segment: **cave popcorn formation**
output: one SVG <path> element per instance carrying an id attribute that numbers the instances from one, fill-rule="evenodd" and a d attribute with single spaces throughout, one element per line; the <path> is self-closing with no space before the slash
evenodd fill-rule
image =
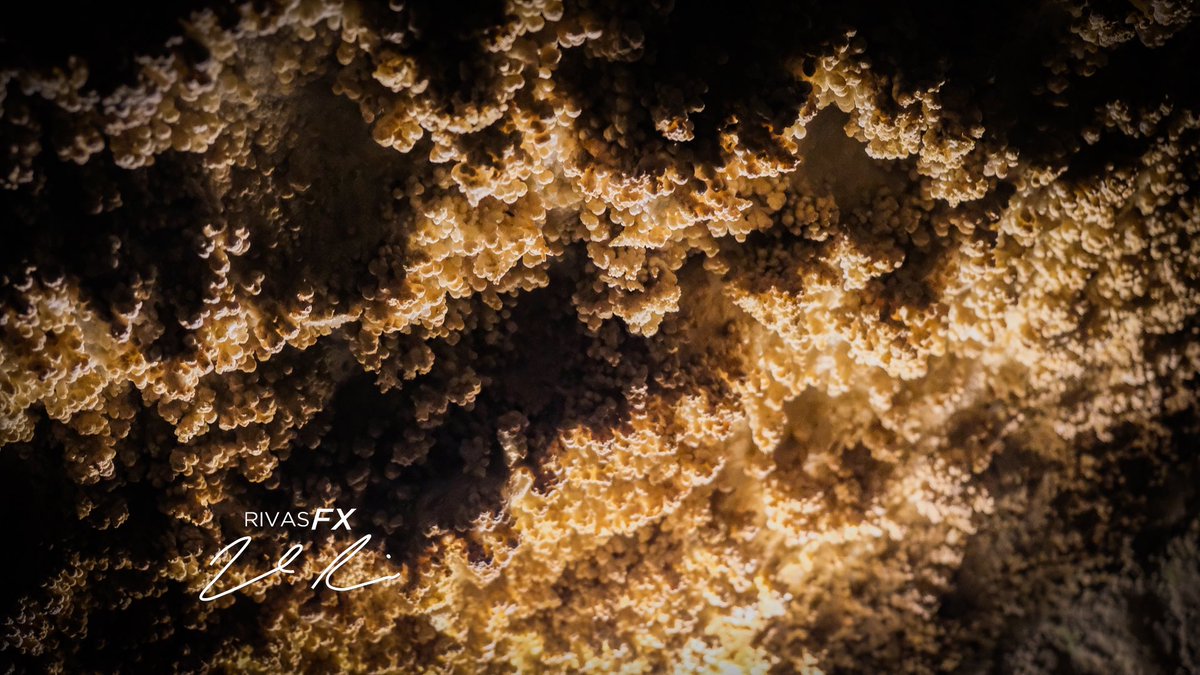
<path id="1" fill-rule="evenodd" d="M 1200 103 L 1187 79 L 1199 45 L 1192 4 L 1051 2 L 1033 9 L 811 7 L 797 2 L 720 8 L 665 2 L 360 3 L 307 0 L 197 10 L 124 57 L 61 51 L 0 62 L 0 198 L 5 216 L 0 270 L 0 451 L 7 505 L 30 515 L 9 537 L 24 552 L 6 592 L 0 646 L 18 671 L 130 670 L 532 672 L 1188 672 L 1200 668 L 1200 541 L 1195 380 L 1200 361 Z M 245 510 L 356 506 L 356 533 L 319 536 L 289 579 L 277 577 L 212 603 L 199 602 L 213 552 L 242 534 Z M 400 572 L 399 581 L 338 595 L 308 587 L 332 557 L 365 531 L 380 539 L 344 571 L 349 583 Z M 255 531 L 255 565 L 271 565 L 295 533 Z"/>

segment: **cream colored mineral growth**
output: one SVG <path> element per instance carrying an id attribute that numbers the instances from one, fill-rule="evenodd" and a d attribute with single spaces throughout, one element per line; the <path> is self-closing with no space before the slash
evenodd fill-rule
<path id="1" fill-rule="evenodd" d="M 1200 671 L 1200 432 L 1195 385 L 1200 362 L 1200 27 L 1191 2 L 899 3 L 700 3 L 527 0 L 481 3 L 302 0 L 164 10 L 142 24 L 105 5 L 0 22 L 0 467 L 7 574 L 0 597 L 0 671 L 18 672 L 1171 673 Z M 199 601 L 216 550 L 247 533 L 255 546 L 227 580 L 246 580 L 298 540 L 308 546 L 292 574 L 207 603 Z M 354 531 L 246 530 L 245 511 L 356 507 Z M 342 574 L 349 582 L 398 573 L 399 580 L 341 594 L 309 587 L 326 562 L 364 533 L 374 540 Z"/>

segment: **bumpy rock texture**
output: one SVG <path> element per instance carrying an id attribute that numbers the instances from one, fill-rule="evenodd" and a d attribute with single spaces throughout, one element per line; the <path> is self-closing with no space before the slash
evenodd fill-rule
<path id="1" fill-rule="evenodd" d="M 1200 24 L 1190 2 L 878 3 L 510 0 L 484 3 L 300 0 L 175 8 L 42 3 L 39 16 L 0 20 L 0 481 L 8 571 L 0 597 L 0 663 L 18 671 L 477 672 L 1196 672 L 1200 667 L 1200 433 L 1195 384 L 1200 361 Z M 309 544 L 296 574 L 208 604 L 197 601 L 214 551 L 244 533 L 242 512 L 333 506 L 358 507 L 353 534 L 255 530 L 254 565 L 264 569 L 292 540 Z M 376 534 L 347 579 L 400 572 L 400 580 L 344 594 L 312 591 L 308 583 L 334 553 L 365 532 Z"/>

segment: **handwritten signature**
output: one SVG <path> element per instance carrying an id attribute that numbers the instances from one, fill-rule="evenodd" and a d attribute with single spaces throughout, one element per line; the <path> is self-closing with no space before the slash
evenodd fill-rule
<path id="1" fill-rule="evenodd" d="M 210 602 L 236 592 L 277 574 L 295 574 L 290 566 L 304 550 L 303 544 L 294 544 L 280 557 L 274 567 L 259 575 L 232 588 L 210 595 L 212 588 L 237 560 L 250 544 L 253 537 L 246 535 L 232 542 L 217 552 L 210 561 L 209 566 L 214 565 L 235 547 L 240 547 L 200 593 L 200 600 Z M 339 586 L 332 580 L 334 575 L 371 541 L 371 535 L 365 535 L 341 552 L 318 576 L 310 587 L 315 589 L 323 582 L 327 588 L 337 592 L 349 591 L 400 578 L 399 573 L 348 586 Z"/>

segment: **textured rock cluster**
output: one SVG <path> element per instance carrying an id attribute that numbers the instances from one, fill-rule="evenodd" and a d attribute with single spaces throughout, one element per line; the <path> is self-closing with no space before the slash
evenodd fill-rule
<path id="1" fill-rule="evenodd" d="M 514 0 L 480 3 L 298 0 L 183 10 L 121 42 L 124 17 L 98 8 L 86 36 L 56 32 L 54 19 L 5 27 L 0 57 L 0 467 L 12 571 L 0 596 L 0 650 L 16 671 L 477 672 L 1190 672 L 1200 669 L 1200 510 L 1196 378 L 1200 363 L 1200 98 L 1190 79 L 1200 53 L 1200 29 L 1192 3 L 1061 0 L 995 9 L 968 3 L 733 3 Z M 293 578 L 276 578 L 210 604 L 198 602 L 214 551 L 248 533 L 259 570 L 299 538 L 309 545 Z M 245 530 L 243 511 L 358 507 L 354 534 Z M 398 581 L 343 594 L 308 587 L 327 561 L 363 533 L 376 534 L 348 577 L 402 574 Z"/>

